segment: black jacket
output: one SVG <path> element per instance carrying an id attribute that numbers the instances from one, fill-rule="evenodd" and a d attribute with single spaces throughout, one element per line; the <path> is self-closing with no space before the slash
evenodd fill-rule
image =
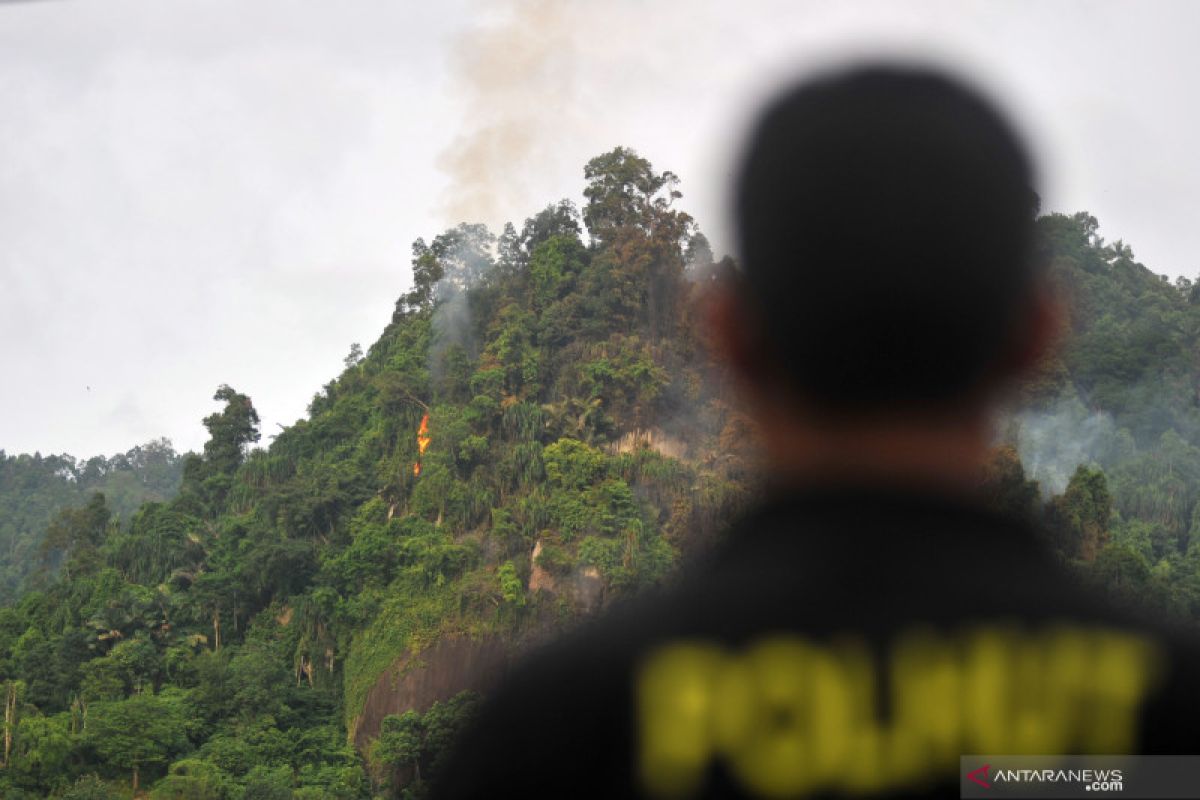
<path id="1" fill-rule="evenodd" d="M 879 490 L 837 488 L 778 497 L 734 526 L 725 545 L 668 589 L 639 597 L 531 656 L 488 701 L 478 721 L 463 737 L 433 790 L 439 800 L 498 796 L 504 792 L 527 798 L 642 797 L 772 797 L 851 794 L 958 797 L 960 755 L 999 753 L 1200 754 L 1200 658 L 1195 641 L 1083 588 L 1046 548 L 1038 530 L 959 499 Z"/>

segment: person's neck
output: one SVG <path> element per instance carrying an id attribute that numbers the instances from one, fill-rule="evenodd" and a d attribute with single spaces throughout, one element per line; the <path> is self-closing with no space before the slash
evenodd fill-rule
<path id="1" fill-rule="evenodd" d="M 870 485 L 968 495 L 976 492 L 990 437 L 989 420 L 985 413 L 930 416 L 881 415 L 876 417 L 835 420 L 794 414 L 762 415 L 763 441 L 770 483 L 776 487 L 803 487 L 849 485 Z"/>

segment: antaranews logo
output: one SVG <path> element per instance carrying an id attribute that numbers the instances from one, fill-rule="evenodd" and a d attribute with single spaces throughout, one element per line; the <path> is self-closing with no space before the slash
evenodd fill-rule
<path id="1" fill-rule="evenodd" d="M 1123 776 L 1121 770 L 1069 769 L 1029 769 L 997 769 L 993 777 L 994 782 L 1006 784 L 1047 784 L 1070 785 L 1088 791 L 1121 791 L 1123 787 Z"/>
<path id="2" fill-rule="evenodd" d="M 990 764 L 985 764 L 982 766 L 966 773 L 967 779 L 984 788 L 991 788 L 991 784 L 987 780 Z"/>
<path id="3" fill-rule="evenodd" d="M 1095 800 L 1099 797 L 1114 796 L 1127 800 L 1193 800 L 1200 797 L 1200 756 L 1122 755 L 1013 755 L 976 753 L 961 756 L 959 773 L 960 795 L 965 800 L 1001 800 L 1005 798 L 1046 798 L 1050 800 Z"/>
<path id="4" fill-rule="evenodd" d="M 1131 794 L 1129 782 L 1132 757 L 1112 756 L 992 756 L 963 757 L 960 762 L 960 788 L 962 798 L 1036 797 L 1049 798 L 1092 798 L 1098 795 L 1118 793 L 1124 798 L 1133 795 L 1146 796 L 1140 791 Z M 1147 767 L 1138 772 L 1137 789 L 1143 788 Z"/>
<path id="5" fill-rule="evenodd" d="M 1123 775 L 1121 769 L 1065 768 L 1009 768 L 997 767 L 991 779 L 994 784 L 1013 785 L 1048 785 L 1069 786 L 1089 792 L 1122 791 L 1123 787 Z M 991 788 L 989 784 L 981 781 L 969 774 L 968 777 L 976 783 Z"/>

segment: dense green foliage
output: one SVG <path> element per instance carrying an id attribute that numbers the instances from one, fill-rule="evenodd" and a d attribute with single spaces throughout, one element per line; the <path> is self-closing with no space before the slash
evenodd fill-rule
<path id="1" fill-rule="evenodd" d="M 365 351 L 353 346 L 344 371 L 313 398 L 308 416 L 257 450 L 258 418 L 250 399 L 225 385 L 216 392 L 222 409 L 203 420 L 211 436 L 202 453 L 184 459 L 181 485 L 132 510 L 116 492 L 77 476 L 65 480 L 73 494 L 33 503 L 59 512 L 19 518 L 39 531 L 25 558 L 45 565 L 43 580 L 0 611 L 0 673 L 5 701 L 0 793 L 7 797 L 127 798 L 136 786 L 153 798 L 317 798 L 420 797 L 454 733 L 473 712 L 475 695 L 450 693 L 384 719 L 365 745 L 357 735 L 370 692 L 391 669 L 451 637 L 523 641 L 574 619 L 598 603 L 663 579 L 684 551 L 703 545 L 752 491 L 746 425 L 701 346 L 691 314 L 712 253 L 688 216 L 674 208 L 677 179 L 620 147 L 587 164 L 584 210 L 562 201 L 497 235 L 466 223 L 413 246 L 412 282 L 379 340 Z M 1026 387 L 1029 411 L 1010 426 L 1011 445 L 998 448 L 987 484 L 998 506 L 1043 516 L 1063 556 L 1116 593 L 1143 595 L 1188 619 L 1200 614 L 1197 540 L 1200 417 L 1195 409 L 1197 295 L 1188 284 L 1168 285 L 1135 262 L 1125 245 L 1104 245 L 1090 216 L 1050 216 L 1040 221 L 1053 276 L 1075 298 L 1072 344 Z M 1084 451 L 1060 447 L 1076 428 L 1090 432 Z M 417 443 L 425 419 L 429 448 Z"/>
<path id="2" fill-rule="evenodd" d="M 105 494 L 108 506 L 119 519 L 128 520 L 145 501 L 163 501 L 174 495 L 181 479 L 183 462 L 167 440 L 157 440 L 109 458 L 100 457 L 79 461 L 68 455 L 7 455 L 0 449 L 0 603 L 13 601 L 42 563 L 40 556 L 44 533 L 53 516 L 62 509 L 84 503 L 93 492 Z"/>
<path id="3" fill-rule="evenodd" d="M 420 797 L 428 781 L 434 780 L 455 737 L 472 718 L 478 706 L 479 697 L 472 692 L 462 692 L 444 702 L 435 702 L 424 714 L 411 710 L 399 715 L 389 715 L 383 721 L 381 733 L 371 749 L 371 758 L 377 763 L 397 768 L 397 783 L 406 787 L 406 797 Z"/>
<path id="4" fill-rule="evenodd" d="M 1200 426 L 1200 289 L 1185 277 L 1172 283 L 1135 261 L 1131 248 L 1120 241 L 1106 245 L 1092 216 L 1082 212 L 1073 216 L 1049 215 L 1038 220 L 1051 279 L 1066 298 L 1070 310 L 1064 347 L 1026 387 L 1026 408 L 1007 433 L 1032 477 L 1056 495 L 1038 503 L 1038 488 L 1028 485 L 1012 451 L 998 454 L 996 470 L 1007 475 L 1004 503 L 1040 512 L 1060 553 L 1112 593 L 1149 603 L 1193 626 L 1200 617 Z"/>

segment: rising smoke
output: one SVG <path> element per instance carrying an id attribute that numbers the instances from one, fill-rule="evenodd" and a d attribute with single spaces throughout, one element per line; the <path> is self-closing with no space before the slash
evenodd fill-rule
<path id="1" fill-rule="evenodd" d="M 577 22 L 574 4 L 549 0 L 517 0 L 499 5 L 501 13 L 461 36 L 455 51 L 455 75 L 465 111 L 462 129 L 442 153 L 438 165 L 452 180 L 442 207 L 451 223 L 482 220 L 494 225 L 527 200 L 529 177 L 553 167 L 558 159 L 557 139 L 570 136 L 574 125 Z"/>
<path id="2" fill-rule="evenodd" d="M 571 134 L 574 120 L 577 22 L 574 4 L 543 0 L 514 0 L 506 3 L 478 4 L 481 23 L 459 36 L 453 57 L 455 87 L 464 109 L 460 130 L 439 156 L 438 166 L 451 180 L 441 203 L 444 219 L 464 231 L 466 222 L 495 226 L 529 204 L 532 192 L 531 177 L 553 171 L 560 159 L 558 141 Z M 451 243 L 450 261 L 473 261 L 473 269 L 464 274 L 448 271 L 434 292 L 439 301 L 433 320 L 433 338 L 429 354 L 430 371 L 436 381 L 443 371 L 445 353 L 455 346 L 473 350 L 467 288 L 491 268 L 494 242 L 489 239 L 486 248 L 479 248 L 480 240 Z"/>
<path id="3" fill-rule="evenodd" d="M 1096 465 L 1108 467 L 1131 455 L 1134 449 L 1133 441 L 1128 432 L 1117 428 L 1110 413 L 1090 411 L 1078 398 L 1072 396 L 1061 399 L 1049 409 L 1024 411 L 1015 415 L 1009 435 L 1014 442 L 1027 476 L 1038 481 L 1044 497 L 1061 493 L 1065 490 L 1072 475 L 1079 465 Z"/>
<path id="4" fill-rule="evenodd" d="M 687 90 L 681 76 L 691 74 L 680 56 L 694 57 L 719 28 L 713 21 L 718 4 L 706 4 L 701 14 L 695 2 L 623 0 L 588 2 L 565 0 L 478 0 L 472 8 L 475 24 L 454 41 L 450 88 L 460 107 L 460 121 L 447 147 L 439 154 L 438 165 L 450 180 L 440 203 L 445 222 L 480 221 L 497 228 L 517 210 L 540 207 L 547 197 L 561 196 L 563 187 L 576 185 L 585 160 L 620 144 L 644 148 L 654 126 L 687 124 L 664 111 Z"/>

